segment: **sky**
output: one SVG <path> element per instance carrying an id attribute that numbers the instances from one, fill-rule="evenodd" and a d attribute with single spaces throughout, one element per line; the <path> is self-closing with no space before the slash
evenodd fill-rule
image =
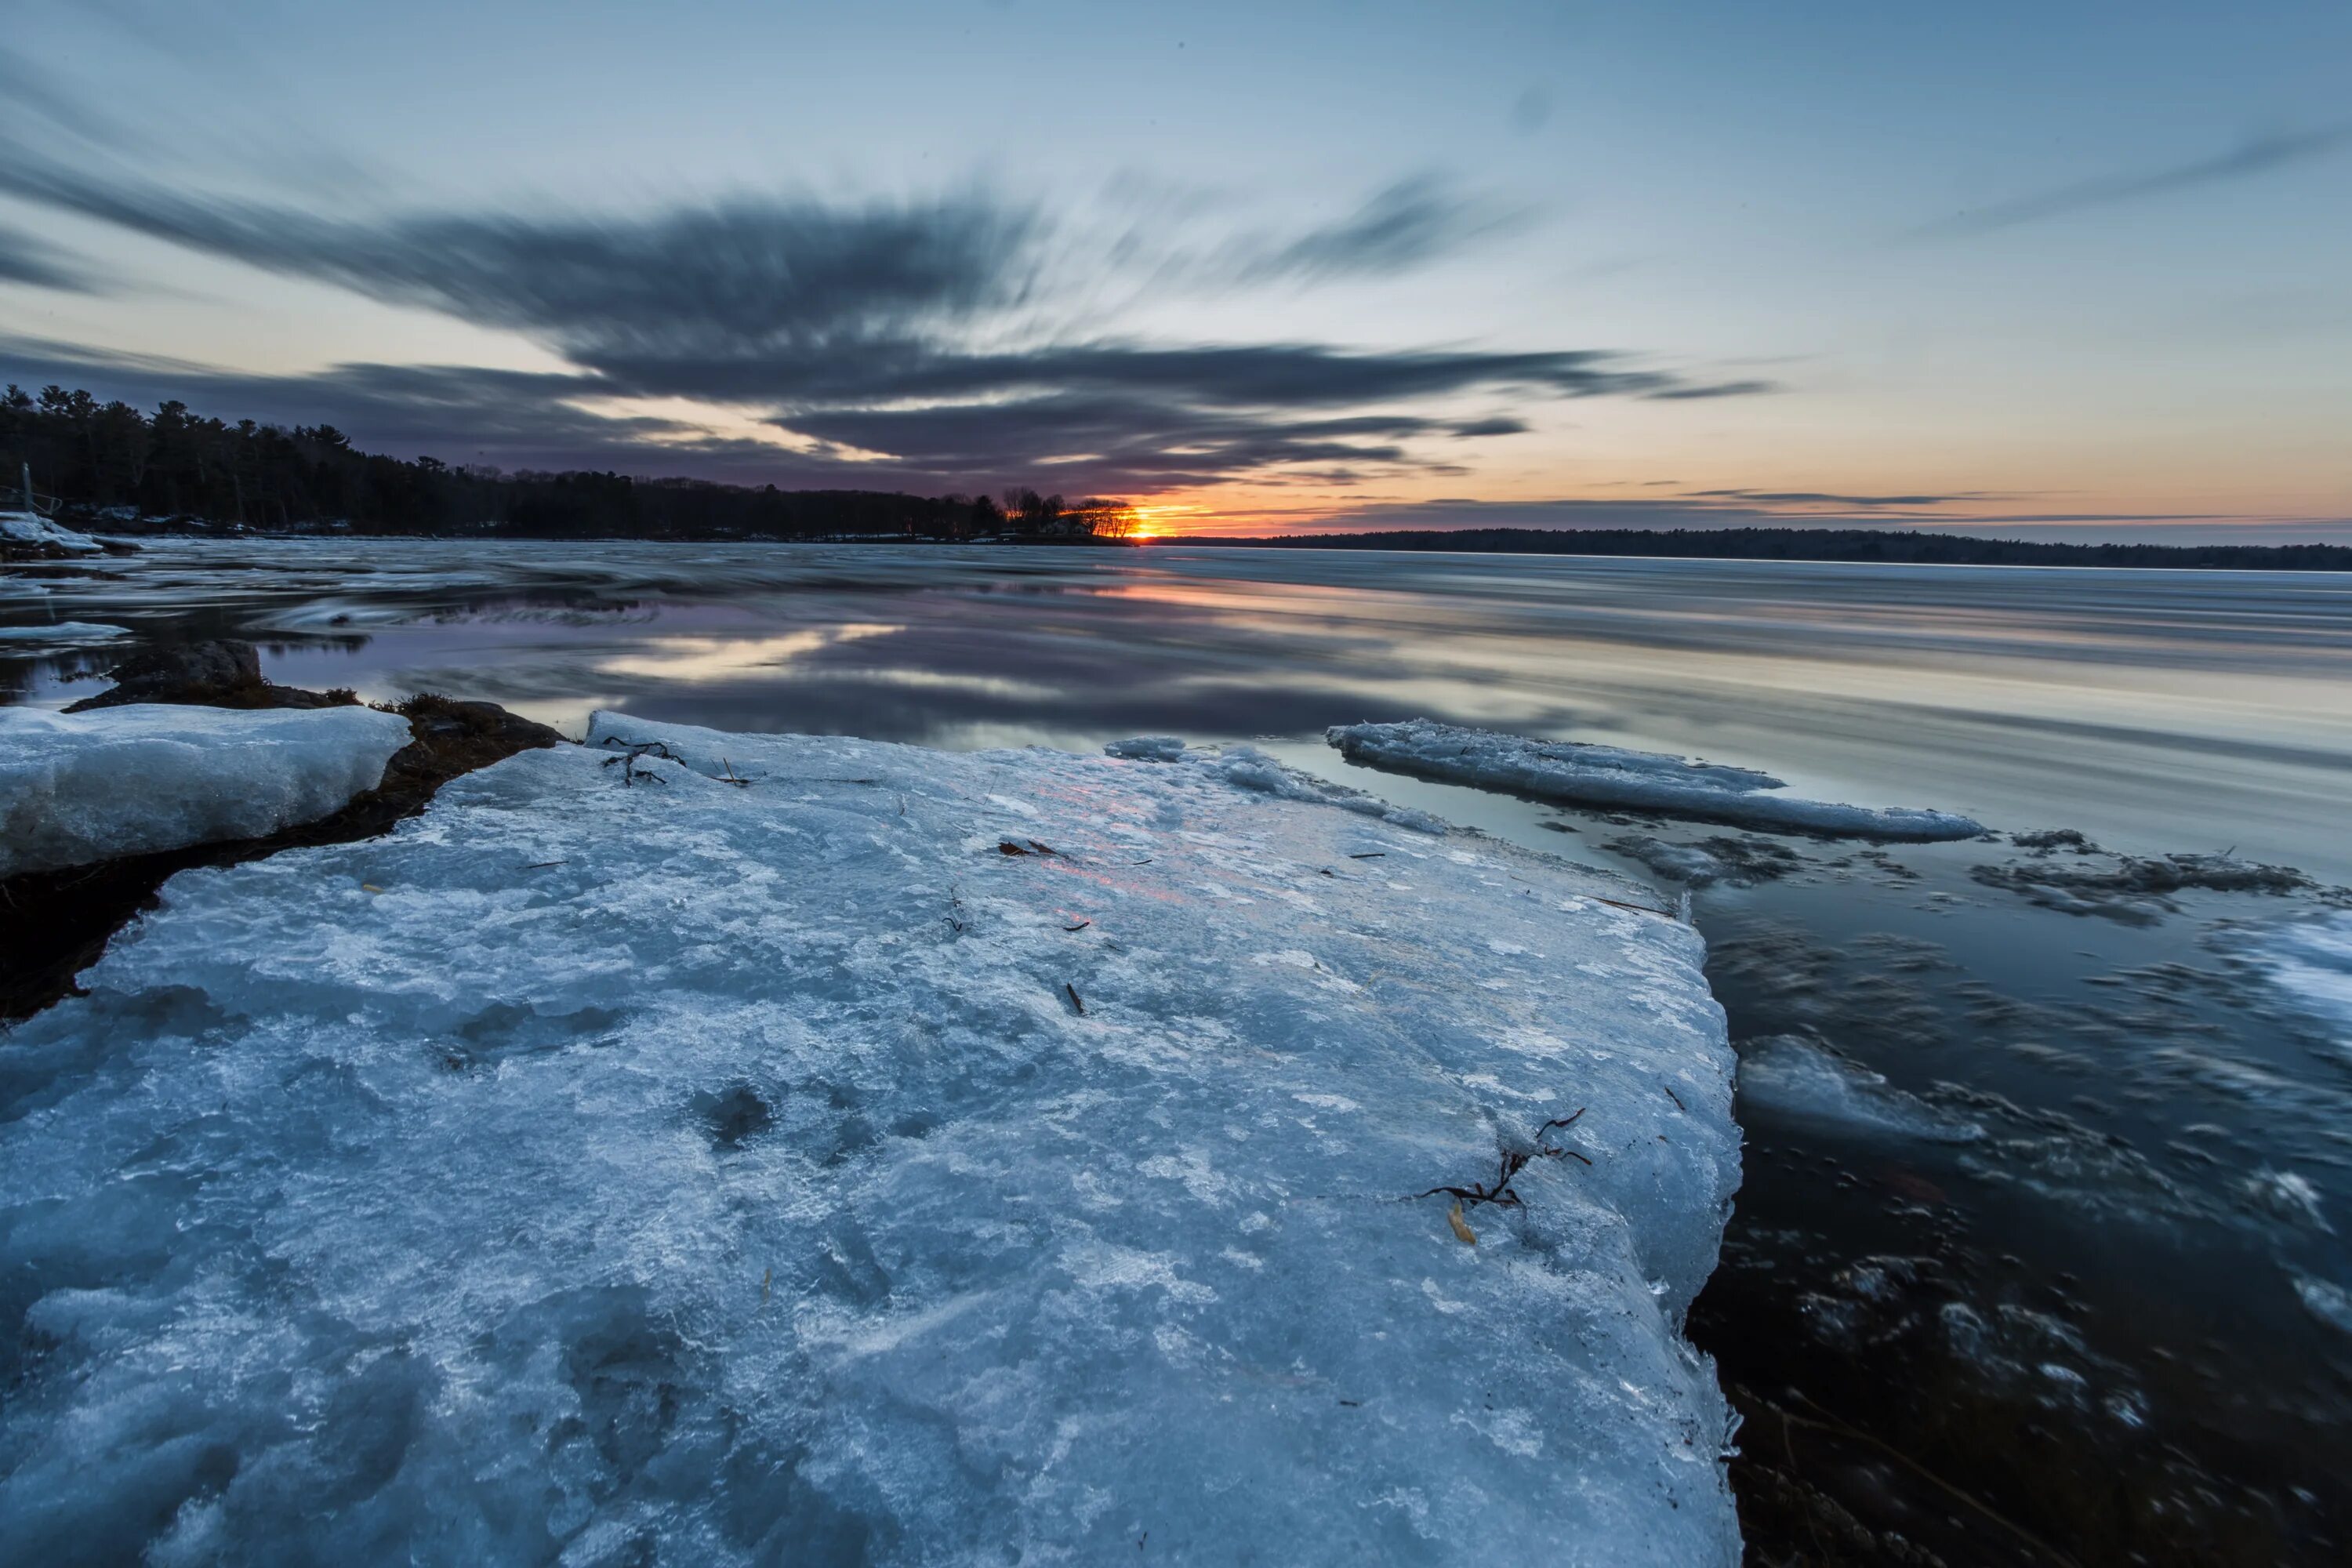
<path id="1" fill-rule="evenodd" d="M 0 3 L 0 379 L 275 423 L 335 424 L 363 448 L 516 468 L 602 468 L 785 487 L 1121 495 L 1161 534 L 1398 526 L 1939 525 L 2035 536 L 2352 540 L 2352 4 L 1821 3 L 1057 5 L 1019 0 L 856 5 Z"/>

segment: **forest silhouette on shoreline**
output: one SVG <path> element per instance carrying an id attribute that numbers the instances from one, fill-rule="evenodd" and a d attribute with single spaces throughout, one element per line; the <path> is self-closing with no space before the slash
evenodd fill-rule
<path id="1" fill-rule="evenodd" d="M 362 452 L 331 425 L 282 426 L 196 416 L 174 400 L 152 413 L 52 384 L 33 395 L 12 384 L 0 395 L 0 474 L 11 479 L 26 466 L 64 520 L 112 533 L 222 532 L 699 542 L 827 540 L 1130 543 L 1141 537 L 1135 506 L 1112 497 L 1069 500 L 1027 489 L 932 496 L 852 489 L 782 489 L 686 478 L 644 478 L 606 471 L 518 471 Z M 1722 529 L 1479 528 L 1200 538 L 1197 544 L 1240 547 L 1874 563 L 2264 570 L 2352 570 L 2352 547 L 2324 543 L 2276 545 L 2049 542 L 1914 530 L 1752 525 Z"/>

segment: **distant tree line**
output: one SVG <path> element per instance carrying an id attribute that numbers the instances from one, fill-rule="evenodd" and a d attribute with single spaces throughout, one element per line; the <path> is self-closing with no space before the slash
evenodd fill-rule
<path id="1" fill-rule="evenodd" d="M 119 401 L 101 404 L 88 392 L 47 385 L 36 395 L 8 384 L 0 406 L 0 507 L 15 501 L 20 463 L 30 463 L 38 491 L 62 500 L 68 515 L 104 519 L 110 526 L 238 525 L 267 531 L 341 531 L 382 535 L 488 534 L 544 538 L 752 539 L 862 536 L 939 539 L 1120 540 L 1136 532 L 1136 511 L 1126 501 L 1006 490 L 1002 499 L 953 493 L 938 497 L 857 490 L 783 490 L 684 479 L 644 479 L 607 472 L 507 472 L 483 465 L 450 465 L 430 456 L 409 460 L 361 452 L 331 425 L 281 426 L 197 416 L 178 401 L 163 402 L 152 416 Z"/>
<path id="2" fill-rule="evenodd" d="M 1720 530 L 1557 530 L 1507 528 L 1448 531 L 1421 530 L 1219 540 L 1217 543 L 1276 547 L 1919 563 L 2281 570 L 2352 570 L 2352 547 L 2318 543 L 2279 546 L 2212 544 L 2179 546 L 2141 543 L 2050 543 L 1911 531 L 1744 527 Z"/>

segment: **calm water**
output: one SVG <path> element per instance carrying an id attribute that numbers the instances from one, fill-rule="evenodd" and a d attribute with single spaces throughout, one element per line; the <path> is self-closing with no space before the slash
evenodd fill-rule
<path id="1" fill-rule="evenodd" d="M 1693 1321 L 1750 1417 L 1740 1479 L 1754 1537 L 1786 1531 L 1818 1560 L 1874 1555 L 1836 1531 L 1899 1531 L 1955 1561 L 2337 1561 L 2352 1521 L 2339 1464 L 2352 1439 L 2352 921 L 2337 885 L 2352 881 L 2352 580 L 2325 576 L 1225 551 L 1163 546 L 1144 552 L 402 543 L 166 544 L 105 564 L 120 580 L 0 581 L 0 625 L 111 623 L 142 638 L 235 634 L 263 642 L 273 679 L 386 699 L 423 689 L 490 699 L 575 732 L 597 706 L 725 728 L 845 732 L 956 748 L 1037 743 L 1083 749 L 1140 731 L 1262 743 L 1294 763 L 1526 844 L 1660 881 L 1638 839 L 1728 840 L 1754 879 L 1694 890 L 1744 1069 L 1748 1178 L 1720 1272 Z M 1982 842 L 1885 849 L 1584 813 L 1353 769 L 1320 742 L 1327 724 L 1417 716 L 1755 764 L 1824 798 L 1966 811 L 1997 831 Z M 2119 858 L 2228 852 L 2308 874 L 2287 892 L 2151 889 Z M 0 680 L 14 701 L 70 701 L 109 654 L 0 641 Z M 2109 854 L 2013 840 L 2071 828 Z"/>

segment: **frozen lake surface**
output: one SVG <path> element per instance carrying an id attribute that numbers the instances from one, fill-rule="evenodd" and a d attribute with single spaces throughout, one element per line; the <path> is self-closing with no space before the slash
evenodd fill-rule
<path id="1" fill-rule="evenodd" d="M 2337 890 L 2352 875 L 2341 807 L 2352 777 L 2352 583 L 2339 576 L 1260 552 L 1160 546 L 1147 552 L 254 542 L 157 545 L 85 577 L 0 585 L 0 624 L 118 626 L 141 637 L 238 635 L 262 641 L 270 679 L 388 698 L 422 689 L 493 700 L 579 734 L 593 709 L 733 730 L 816 731 L 971 750 L 1035 742 L 1085 752 L 1139 732 L 1256 745 L 1293 765 L 1529 846 L 1692 893 L 1735 1046 L 1759 1059 L 1739 1214 L 1692 1327 L 1748 1416 L 1747 1468 L 1788 1470 L 1862 1519 L 1973 1562 L 2025 1531 L 2094 1561 L 2179 1543 L 2263 1560 L 2331 1561 L 2352 1522 L 2335 1455 L 2352 1432 L 2352 930 Z M 1965 816 L 1995 837 L 1922 845 L 1820 839 L 1522 797 L 1359 767 L 1324 742 L 1327 727 L 1416 719 L 1678 755 L 1771 774 L 1800 798 Z M 54 707 L 85 692 L 109 651 L 34 637 L 0 641 L 16 700 Z M 1990 1521 L 1833 1426 L 1859 1430 L 1989 1505 Z M 2223 856 L 2301 873 L 2263 881 L 2214 874 Z"/>

